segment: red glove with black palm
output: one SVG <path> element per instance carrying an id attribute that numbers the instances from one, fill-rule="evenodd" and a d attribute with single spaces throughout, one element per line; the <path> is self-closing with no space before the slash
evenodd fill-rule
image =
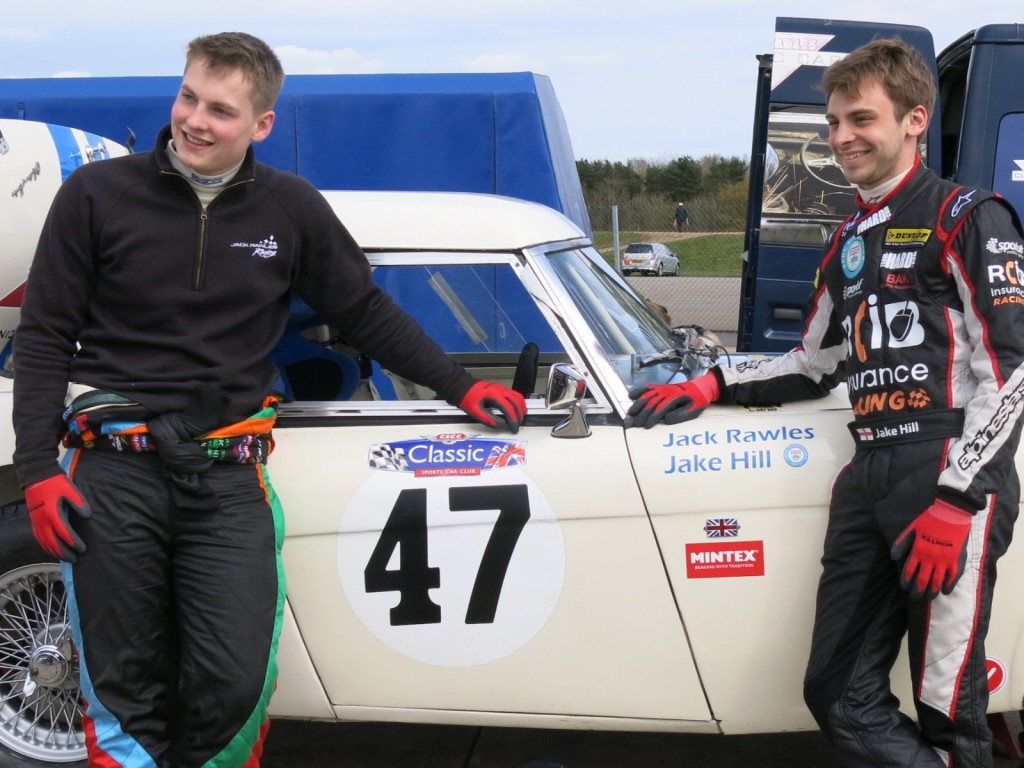
<path id="1" fill-rule="evenodd" d="M 498 383 L 477 380 L 459 403 L 459 407 L 479 422 L 491 427 L 499 429 L 505 428 L 516 434 L 526 414 L 526 401 L 522 394 Z"/>
<path id="2" fill-rule="evenodd" d="M 712 402 L 716 401 L 720 396 L 720 387 L 718 379 L 713 373 L 707 373 L 692 380 L 677 384 L 647 385 L 630 390 L 629 395 L 634 401 L 629 410 L 625 425 L 650 428 L 660 421 L 670 424 L 675 424 L 695 418 Z"/>
<path id="3" fill-rule="evenodd" d="M 940 593 L 950 594 L 963 573 L 967 552 L 967 543 L 973 517 L 971 513 L 941 499 L 936 499 L 934 503 L 918 516 L 896 539 L 891 549 L 891 558 L 898 562 L 907 556 L 901 571 L 901 586 L 916 598 L 924 597 L 930 601 Z"/>
<path id="4" fill-rule="evenodd" d="M 25 495 L 34 535 L 37 541 L 45 551 L 61 560 L 73 563 L 77 561 L 77 554 L 85 551 L 85 544 L 71 526 L 69 520 L 69 513 L 73 511 L 82 518 L 89 518 L 92 513 L 88 504 L 65 474 L 61 473 L 25 487 Z"/>

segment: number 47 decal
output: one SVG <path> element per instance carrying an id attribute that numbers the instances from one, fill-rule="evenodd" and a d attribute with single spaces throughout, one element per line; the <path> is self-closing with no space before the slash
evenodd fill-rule
<path id="1" fill-rule="evenodd" d="M 429 565 L 426 489 L 403 489 L 399 495 L 364 570 L 365 589 L 368 593 L 399 592 L 400 600 L 390 611 L 391 626 L 441 623 L 441 607 L 430 598 L 429 589 L 440 587 L 441 578 L 440 569 Z M 465 624 L 493 624 L 508 567 L 521 534 L 531 515 L 527 485 L 449 487 L 449 509 L 453 512 L 487 511 L 497 509 L 499 513 L 484 551 L 474 583 L 465 618 Z M 387 568 L 397 548 L 400 554 L 398 570 Z"/>

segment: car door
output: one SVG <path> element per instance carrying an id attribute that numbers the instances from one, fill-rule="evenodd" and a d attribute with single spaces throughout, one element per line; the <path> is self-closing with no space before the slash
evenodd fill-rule
<path id="1" fill-rule="evenodd" d="M 597 424 L 612 411 L 598 386 L 583 406 L 596 423 L 588 439 L 563 440 L 551 431 L 567 414 L 547 409 L 541 396 L 529 397 L 527 421 L 517 434 L 488 430 L 412 383 L 375 368 L 377 382 L 367 399 L 334 403 L 296 403 L 282 410 L 270 472 L 286 511 L 288 534 L 284 552 L 290 606 L 302 641 L 335 712 L 343 718 L 478 722 L 563 724 L 568 717 L 595 727 L 629 728 L 644 723 L 701 730 L 715 729 L 636 481 L 621 426 Z M 540 392 L 553 362 L 584 362 L 564 314 L 572 311 L 550 296 L 518 257 L 486 255 L 375 254 L 375 278 L 452 354 L 479 378 L 512 383 L 526 342 L 537 344 L 537 370 L 528 377 Z"/>
<path id="2" fill-rule="evenodd" d="M 816 727 L 803 703 L 802 680 L 808 652 L 831 482 L 854 448 L 846 425 L 851 416 L 842 390 L 823 401 L 768 408 L 711 407 L 694 421 L 626 431 L 626 441 L 704 683 L 711 709 L 726 733 L 797 730 Z"/>

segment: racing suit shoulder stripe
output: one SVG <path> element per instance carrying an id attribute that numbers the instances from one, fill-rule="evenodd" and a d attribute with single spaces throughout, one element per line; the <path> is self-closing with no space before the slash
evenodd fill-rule
<path id="1" fill-rule="evenodd" d="M 953 189 L 945 199 L 942 204 L 936 227 L 936 236 L 943 241 L 948 241 L 949 237 L 949 232 L 947 228 L 946 216 L 950 209 L 955 197 L 963 188 L 963 186 L 958 186 Z M 966 220 L 966 217 L 960 221 Z"/>

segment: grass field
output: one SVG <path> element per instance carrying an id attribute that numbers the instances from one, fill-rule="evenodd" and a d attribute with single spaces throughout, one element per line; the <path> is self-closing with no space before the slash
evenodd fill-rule
<path id="1" fill-rule="evenodd" d="M 742 261 L 740 255 L 743 250 L 743 234 L 705 234 L 677 240 L 664 239 L 665 244 L 680 258 L 680 274 L 687 276 L 716 276 L 737 277 L 741 275 Z M 597 247 L 611 263 L 614 258 L 612 233 L 607 231 L 594 233 L 594 240 Z M 620 248 L 631 242 L 644 242 L 648 239 L 643 233 L 631 232 L 619 232 Z"/>

